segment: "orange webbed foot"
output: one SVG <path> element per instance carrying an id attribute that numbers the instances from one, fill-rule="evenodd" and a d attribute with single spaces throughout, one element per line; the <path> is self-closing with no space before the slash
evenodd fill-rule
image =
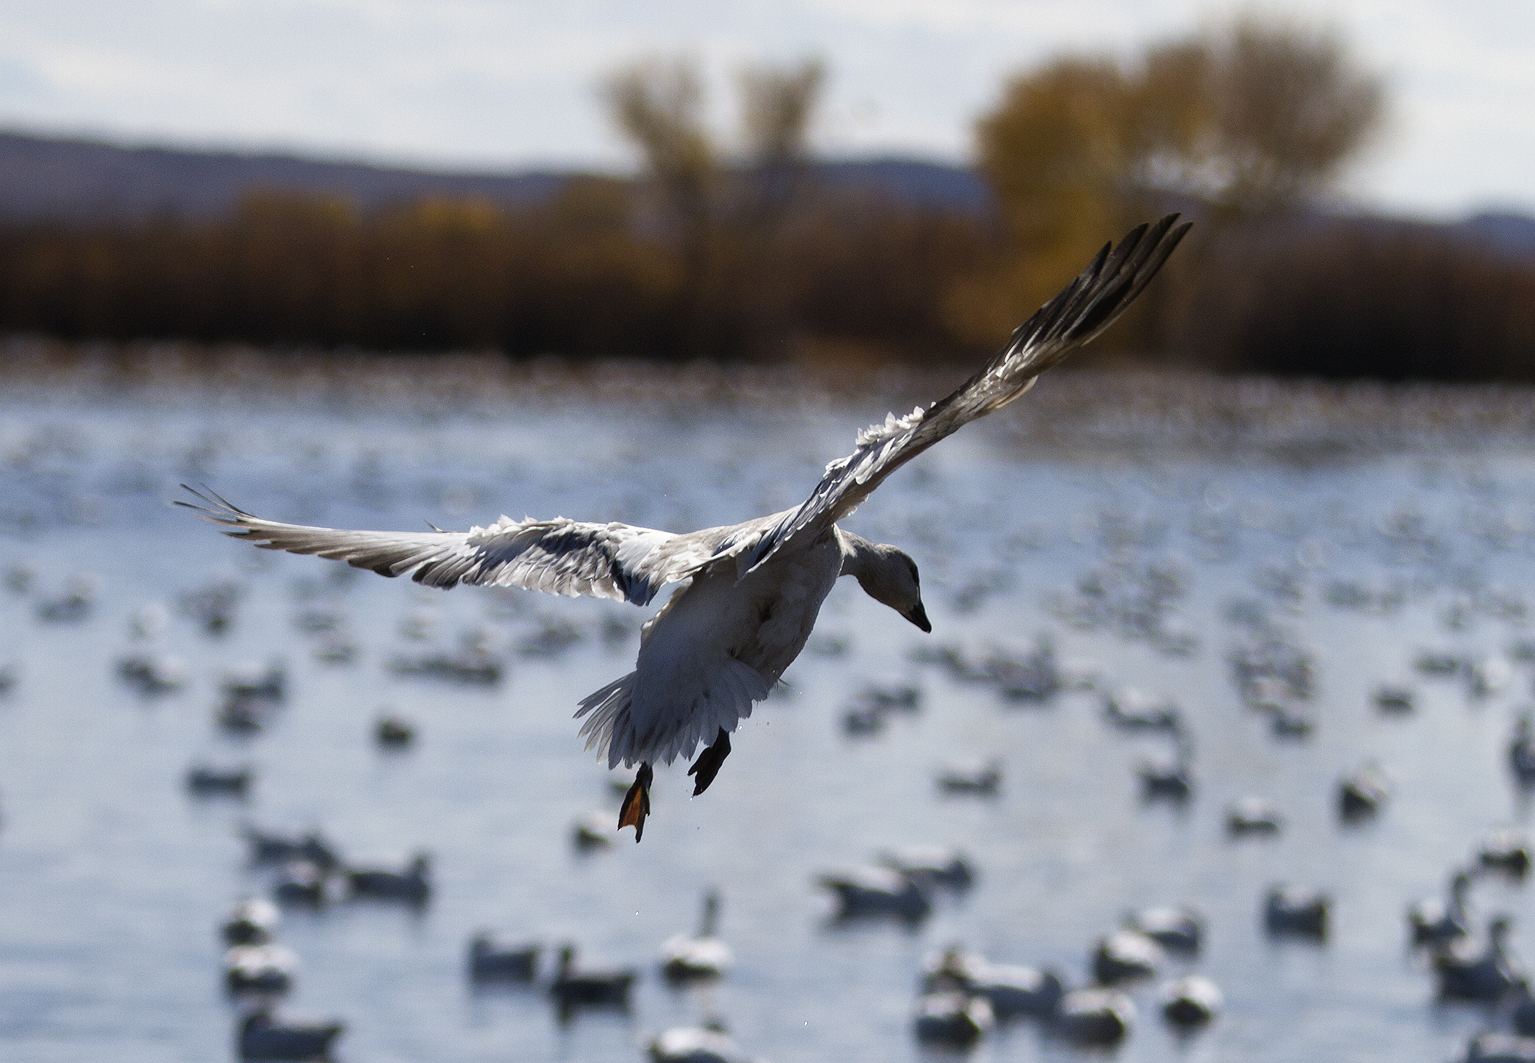
<path id="1" fill-rule="evenodd" d="M 650 763 L 642 763 L 637 773 L 635 781 L 627 791 L 621 806 L 618 826 L 620 830 L 627 826 L 634 826 L 636 830 L 636 842 L 641 841 L 645 819 L 650 813 L 649 789 L 653 779 L 653 772 Z"/>

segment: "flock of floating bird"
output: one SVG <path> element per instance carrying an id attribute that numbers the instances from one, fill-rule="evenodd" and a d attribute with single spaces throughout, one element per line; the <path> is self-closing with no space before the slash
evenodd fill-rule
<path id="1" fill-rule="evenodd" d="M 343 1020 L 303 1021 L 279 1015 L 278 1004 L 294 987 L 300 957 L 278 941 L 283 909 L 319 910 L 336 903 L 374 901 L 421 907 L 432 900 L 432 856 L 422 851 L 397 868 L 357 864 L 343 858 L 340 846 L 317 830 L 286 832 L 245 824 L 242 828 L 250 868 L 266 872 L 268 896 L 245 897 L 234 903 L 218 930 L 224 943 L 223 984 L 238 1006 L 234 1038 L 240 1057 L 255 1060 L 325 1059 L 346 1028 Z M 542 986 L 563 1022 L 590 1008 L 628 1009 L 638 969 L 602 970 L 577 966 L 575 944 L 562 944 L 552 971 L 543 972 L 541 943 L 505 940 L 486 929 L 475 934 L 466 946 L 466 973 L 470 983 Z M 288 670 L 275 663 L 234 670 L 222 678 L 214 723 L 231 736 L 249 738 L 274 723 L 288 697 Z M 149 699 L 184 689 L 192 674 L 182 659 L 151 648 L 172 614 L 162 603 L 151 603 L 135 611 L 129 621 L 130 636 L 143 647 L 117 659 L 118 678 Z M 699 931 L 667 940 L 661 945 L 658 971 L 667 982 L 677 986 L 724 977 L 734 963 L 730 947 L 715 933 L 722 899 L 713 890 L 705 895 Z M 487 648 L 488 632 L 464 639 L 462 651 L 393 659 L 385 666 L 396 672 L 477 684 L 499 679 L 505 662 Z M 747 1058 L 717 1023 L 665 1030 L 651 1041 L 650 1054 L 662 1063 L 745 1063 Z M 238 584 L 224 582 L 202 586 L 180 597 L 179 611 L 210 635 L 222 635 L 234 621 L 241 596 Z M 255 768 L 194 763 L 186 772 L 185 787 L 194 798 L 247 798 L 256 782 Z M 34 615 L 44 623 L 75 623 L 88 618 L 98 598 L 93 580 L 74 580 L 61 597 L 37 597 Z M 297 630 L 322 639 L 315 647 L 315 658 L 331 664 L 350 663 L 356 653 L 333 653 L 344 627 L 344 614 L 328 606 L 324 624 L 309 607 L 293 617 Z M 556 656 L 582 636 L 568 624 L 542 623 L 518 645 L 525 656 Z M 373 739 L 383 749 L 406 749 L 415 741 L 415 723 L 388 711 L 376 718 Z M 401 635 L 409 639 L 427 639 L 434 625 L 430 613 L 417 609 L 400 623 Z M 13 593 L 28 595 L 36 582 L 30 569 L 17 564 L 5 574 Z M 400 659 L 470 660 L 475 667 L 399 667 Z M 611 818 L 605 813 L 586 844 L 609 846 L 614 836 Z M 20 681 L 20 667 L 9 661 L 0 669 L 1 693 Z M 609 639 L 629 633 L 608 622 L 604 634 Z"/>
<path id="2" fill-rule="evenodd" d="M 1128 1037 L 1138 1018 L 1126 986 L 1163 977 L 1157 1000 L 1165 1022 L 1191 1032 L 1219 1017 L 1224 999 L 1215 983 L 1195 970 L 1207 927 L 1192 906 L 1135 911 L 1097 940 L 1089 955 L 1090 983 L 1075 987 L 1058 971 L 997 962 L 957 944 L 929 958 L 919 976 L 912 1028 L 919 1041 L 957 1048 L 972 1046 L 1001 1024 L 1032 1020 L 1066 1043 L 1110 1046 Z M 323 1058 L 343 1032 L 342 1021 L 300 1022 L 282 1016 L 276 1005 L 292 989 L 298 957 L 278 940 L 282 908 L 372 900 L 419 906 L 432 898 L 432 863 L 423 852 L 394 867 L 354 865 L 319 831 L 287 833 L 245 825 L 250 866 L 268 870 L 268 896 L 239 899 L 222 925 L 224 986 L 243 1005 L 236 1018 L 235 1041 L 246 1059 Z M 1507 948 L 1510 916 L 1473 917 L 1475 885 L 1489 876 L 1522 883 L 1532 862 L 1530 842 L 1519 832 L 1503 829 L 1480 840 L 1464 865 L 1447 871 L 1447 896 L 1414 902 L 1406 911 L 1407 942 L 1422 953 L 1442 999 L 1488 1004 L 1491 1027 L 1468 1042 L 1463 1059 L 1476 1063 L 1535 1060 L 1535 1004 L 1528 977 Z M 942 669 L 955 682 L 990 685 L 1004 704 L 1048 703 L 1069 690 L 1097 697 L 1108 730 L 1166 740 L 1171 759 L 1142 761 L 1137 768 L 1144 801 L 1182 803 L 1197 791 L 1195 738 L 1188 717 L 1174 701 L 1108 683 L 1090 666 L 1058 659 L 1049 638 L 1028 651 L 973 657 L 956 646 L 922 647 L 911 654 L 917 665 Z M 882 851 L 872 862 L 821 873 L 815 883 L 833 897 L 837 919 L 922 922 L 942 896 L 970 890 L 980 874 L 967 854 L 935 846 Z M 1312 653 L 1266 616 L 1236 608 L 1230 618 L 1240 636 L 1227 657 L 1236 696 L 1249 711 L 1270 718 L 1275 741 L 1304 741 L 1316 724 L 1309 707 L 1316 681 Z M 574 943 L 561 944 L 551 967 L 539 942 L 506 939 L 486 930 L 466 943 L 466 973 L 471 982 L 541 986 L 564 1021 L 589 1008 L 627 1008 L 641 970 L 580 968 Z M 1056 609 L 1080 625 L 1136 625 L 1143 638 L 1156 639 L 1181 578 L 1173 568 L 1153 573 L 1130 566 L 1110 578 L 1091 572 Z M 229 672 L 220 685 L 214 716 L 218 726 L 236 735 L 257 734 L 276 720 L 289 696 L 289 673 L 277 663 Z M 659 948 L 658 971 L 673 985 L 726 977 L 735 961 L 717 926 L 721 899 L 708 892 L 697 932 L 668 940 Z M 117 675 L 147 698 L 174 693 L 189 680 L 186 664 L 152 648 L 172 611 L 151 603 L 130 616 L 130 634 L 140 647 L 117 660 Z M 1326 940 L 1333 912 L 1325 891 L 1277 882 L 1257 903 L 1268 934 Z M 1516 676 L 1506 659 L 1425 652 L 1413 662 L 1423 682 L 1460 681 L 1469 700 L 1501 693 Z M 878 733 L 888 718 L 922 710 L 922 685 L 912 682 L 863 688 L 846 708 L 841 725 L 851 739 Z M 654 1060 L 699 1063 L 748 1059 L 719 1024 L 664 1031 L 648 1044 Z M 1367 763 L 1337 780 L 1335 813 L 1342 824 L 1375 817 L 1388 808 L 1394 785 L 1378 765 Z M 1001 760 L 939 766 L 933 780 L 939 793 L 981 801 L 997 797 L 1004 781 Z M 208 584 L 181 597 L 178 611 L 214 636 L 232 624 L 241 596 L 237 584 Z M 1287 826 L 1283 810 L 1252 794 L 1227 807 L 1224 827 L 1232 840 L 1278 834 Z M 256 780 L 253 767 L 193 763 L 185 787 L 196 797 L 247 797 Z M 74 580 L 56 596 L 35 595 L 34 612 L 40 623 L 74 623 L 89 615 L 97 593 L 88 580 Z M 351 661 L 330 652 L 346 629 L 345 613 L 331 601 L 320 624 L 313 604 L 293 618 L 321 661 Z M 1519 787 L 1535 788 L 1535 718 L 1517 716 L 1506 744 L 1507 770 Z M 527 655 L 557 655 L 582 636 L 576 629 L 542 620 L 518 648 Z M 376 719 L 372 738 L 382 748 L 409 748 L 417 725 L 387 711 Z M 571 840 L 581 850 L 610 846 L 616 836 L 608 812 L 575 823 Z M 1373 702 L 1381 715 L 1411 715 L 1419 695 L 1414 684 L 1378 686 Z M 484 631 L 464 638 L 463 651 L 500 672 L 505 662 Z M 399 625 L 403 638 L 425 638 L 434 621 L 417 609 Z M 14 567 L 5 577 L 13 593 L 29 594 L 34 582 L 26 568 Z M 478 671 L 439 669 L 424 674 L 465 683 L 485 682 Z M 1507 655 L 1518 663 L 1535 663 L 1535 646 L 1517 642 Z M 1355 597 L 1341 589 L 1329 597 L 1336 608 L 1358 608 Z M 7 689 L 23 678 L 14 662 L 0 668 Z M 835 656 L 847 648 L 833 639 L 812 651 Z M 1181 641 L 1162 647 L 1173 655 L 1194 651 Z"/>
<path id="3" fill-rule="evenodd" d="M 713 737 L 690 771 L 701 794 L 730 750 L 728 735 L 800 652 L 843 653 L 835 638 L 810 639 L 819 604 L 841 573 L 854 575 L 870 596 L 929 632 L 915 565 L 902 550 L 873 544 L 835 526 L 894 469 L 966 423 L 1017 398 L 1041 371 L 1105 326 L 1150 278 L 1181 235 L 1171 219 L 1131 235 L 1018 331 L 1008 349 L 947 399 L 862 433 L 855 453 L 833 463 L 803 506 L 748 522 L 678 536 L 628 525 L 506 519 L 466 533 L 352 532 L 268 522 L 204 494 L 202 514 L 258 546 L 337 558 L 389 575 L 411 574 L 432 587 L 477 582 L 648 603 L 664 583 L 686 584 L 646 627 L 636 670 L 582 702 L 589 747 L 639 770 L 623 780 L 619 825 L 644 829 L 653 760 L 668 763 Z M 1221 1015 L 1222 990 L 1198 969 L 1208 927 L 1193 905 L 1134 910 L 1087 948 L 1088 982 L 1077 986 L 1056 970 L 997 962 L 958 943 L 929 958 L 917 975 L 911 1029 L 919 1042 L 964 1050 L 1004 1024 L 1029 1020 L 1068 1044 L 1109 1047 L 1128 1038 L 1139 1020 L 1129 989 L 1159 979 L 1158 1008 L 1164 1021 L 1189 1036 Z M 433 858 L 424 851 L 393 867 L 350 863 L 320 831 L 290 833 L 246 824 L 249 864 L 265 871 L 268 896 L 239 898 L 222 924 L 224 986 L 239 1004 L 233 1033 L 245 1059 L 323 1059 L 345 1029 L 342 1021 L 297 1022 L 277 1007 L 294 984 L 298 956 L 278 941 L 282 909 L 371 901 L 422 907 L 433 900 Z M 1464 1046 L 1466 1063 L 1535 1063 L 1535 998 L 1506 941 L 1513 923 L 1505 913 L 1475 916 L 1475 887 L 1491 875 L 1521 883 L 1530 871 L 1531 844 L 1520 832 L 1500 831 L 1475 843 L 1465 864 L 1447 869 L 1448 895 L 1409 906 L 1405 931 L 1442 998 L 1488 1005 L 1488 1028 Z M 943 669 L 952 682 L 990 685 L 1007 705 L 1048 704 L 1069 691 L 1095 698 L 1108 730 L 1167 742 L 1167 756 L 1135 767 L 1145 801 L 1186 803 L 1198 792 L 1199 741 L 1190 717 L 1175 700 L 1109 682 L 1094 668 L 1059 659 L 1048 637 L 1028 651 L 973 655 L 960 646 L 923 647 L 913 665 Z M 1200 652 L 1200 639 L 1177 616 L 1187 577 L 1179 565 L 1140 551 L 1153 538 L 1134 522 L 1105 515 L 1098 528 L 1107 559 L 1050 599 L 1050 613 L 1063 627 L 1104 631 L 1178 658 Z M 1314 655 L 1262 605 L 1236 602 L 1227 610 L 1233 694 L 1281 742 L 1305 742 L 1318 728 Z M 881 851 L 870 862 L 818 873 L 813 882 L 833 899 L 838 919 L 922 923 L 950 896 L 972 888 L 982 873 L 966 853 L 940 847 Z M 541 944 L 482 931 L 465 943 L 467 979 L 540 987 L 564 1022 L 591 1008 L 628 1008 L 641 970 L 581 968 L 575 943 L 560 943 L 551 969 Z M 422 607 L 403 617 L 399 635 L 422 646 L 386 661 L 393 674 L 481 685 L 500 684 L 507 664 L 493 632 L 473 630 L 454 649 L 429 648 L 436 614 Z M 288 670 L 274 662 L 225 675 L 213 714 L 229 735 L 256 737 L 279 722 L 290 694 Z M 117 660 L 117 676 L 147 698 L 175 693 L 189 684 L 190 668 L 152 647 L 173 614 L 154 602 L 133 613 L 128 631 L 143 647 Z M 658 972 L 674 985 L 727 977 L 735 959 L 719 932 L 720 896 L 706 893 L 698 931 L 660 944 Z M 1277 880 L 1252 902 L 1266 934 L 1326 940 L 1336 916 L 1326 890 Z M 1426 651 L 1414 663 L 1423 681 L 1458 681 L 1473 702 L 1502 694 L 1519 675 L 1507 657 Z M 844 707 L 840 725 L 851 741 L 875 735 L 924 706 L 921 683 L 868 685 Z M 647 1044 L 657 1063 L 734 1063 L 748 1059 L 719 1022 L 664 1031 Z M 292 618 L 320 662 L 345 666 L 360 653 L 343 608 L 317 593 Z M 1335 815 L 1345 825 L 1384 814 L 1395 785 L 1381 765 L 1366 761 L 1336 780 Z M 182 594 L 176 609 L 213 637 L 230 629 L 240 609 L 241 585 L 215 581 Z M 1003 761 L 941 764 L 932 783 L 946 798 L 993 800 L 1006 783 Z M 1286 811 L 1255 792 L 1230 802 L 1223 823 L 1232 845 L 1285 832 Z M 189 764 L 184 785 L 194 798 L 245 798 L 258 783 L 250 764 Z M 99 590 L 80 577 L 31 602 L 39 623 L 75 624 L 90 616 Z M 1389 612 L 1403 603 L 1398 590 L 1334 579 L 1322 597 L 1333 608 Z M 1441 619 L 1449 629 L 1464 628 L 1472 615 L 1523 616 L 1521 599 L 1484 590 L 1455 598 Z M 1535 720 L 1521 716 L 1507 742 L 1507 769 L 1521 787 L 1535 787 Z M 567 622 L 542 621 L 516 649 L 527 656 L 557 657 L 582 636 Z M 612 814 L 594 813 L 571 826 L 571 843 L 585 852 L 613 844 Z M 407 749 L 417 736 L 414 721 L 387 710 L 376 719 L 372 739 L 384 748 Z M 1413 684 L 1381 683 L 1372 700 L 1381 714 L 1411 715 L 1418 696 Z M 1260 590 L 1281 604 L 1302 594 L 1293 569 L 1278 566 L 1260 572 Z M 973 609 L 1000 588 L 978 571 L 951 598 L 955 613 Z M 1210 505 L 1192 533 L 1218 554 L 1231 536 Z M 1422 534 L 1409 520 L 1382 527 L 1384 538 L 1410 548 Z M 35 577 L 19 566 L 5 576 L 12 592 L 31 595 Z M 24 680 L 16 666 L 0 661 L 0 692 Z M 634 627 L 609 620 L 604 639 L 626 639 Z M 1508 658 L 1535 664 L 1535 645 L 1515 645 Z M 713 656 L 693 667 L 686 653 L 702 645 Z"/>

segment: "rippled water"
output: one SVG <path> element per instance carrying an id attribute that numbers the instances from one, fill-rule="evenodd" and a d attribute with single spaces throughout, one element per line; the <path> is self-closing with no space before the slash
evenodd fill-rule
<path id="1" fill-rule="evenodd" d="M 1206 973 L 1224 990 L 1227 1010 L 1206 1032 L 1179 1039 L 1158 1018 L 1155 981 L 1131 990 L 1141 1019 L 1115 1057 L 1128 1061 L 1444 1060 L 1489 1017 L 1477 1008 L 1436 1006 L 1431 975 L 1405 948 L 1403 906 L 1434 893 L 1488 830 L 1530 819 L 1503 767 L 1503 747 L 1530 680 L 1520 664 L 1508 689 L 1476 700 L 1461 682 L 1417 676 L 1411 662 L 1425 648 L 1498 656 L 1527 633 L 1518 612 L 1535 567 L 1535 448 L 1387 454 L 1319 466 L 1144 453 L 1078 460 L 1020 452 L 1001 425 L 975 425 L 895 476 L 848 524 L 863 535 L 906 547 L 920 564 L 934 634 L 926 637 L 846 584 L 825 605 L 818 643 L 736 736 L 734 753 L 709 792 L 695 801 L 680 764 L 659 772 L 645 841 L 583 856 L 570 845 L 570 824 L 591 809 L 617 809 L 604 772 L 582 751 L 570 713 L 580 697 L 630 668 L 641 612 L 601 602 L 421 589 L 313 559 L 258 554 L 169 505 L 178 480 L 206 483 L 255 513 L 306 523 L 380 528 L 461 527 L 505 514 L 615 519 L 679 530 L 742 519 L 796 503 L 878 408 L 668 406 L 574 397 L 464 415 L 308 405 L 13 399 L 0 406 L 0 569 L 25 564 L 37 575 L 26 593 L 0 587 L 0 657 L 21 675 L 0 706 L 0 1056 L 18 1060 L 204 1061 L 229 1056 L 236 1006 L 222 993 L 218 922 L 235 899 L 267 890 L 238 827 L 321 828 L 350 856 L 433 853 L 436 891 L 423 912 L 360 902 L 286 914 L 279 938 L 302 958 L 290 1012 L 343 1017 L 342 1060 L 640 1060 L 644 1038 L 666 1027 L 720 1017 L 747 1051 L 773 1061 L 919 1059 L 910 1018 L 921 960 L 951 941 L 1086 981 L 1092 944 L 1134 906 L 1190 903 L 1210 921 L 1204 954 L 1168 969 Z M 477 927 L 579 947 L 588 960 L 644 970 L 631 1015 L 585 1015 L 564 1026 L 538 990 L 472 991 L 463 973 L 464 943 Z M 918 927 L 833 924 L 815 875 L 898 843 L 954 844 L 972 856 L 980 879 Z M 1314 659 L 1316 733 L 1284 741 L 1239 700 L 1227 660 L 1260 613 Z M 1128 684 L 1175 699 L 1196 734 L 1197 794 L 1183 810 L 1141 802 L 1134 765 L 1167 742 L 1112 730 L 1102 718 L 1103 692 Z M 921 645 L 1026 652 L 1040 635 L 1100 675 L 1099 685 L 1030 708 L 910 656 Z M 654 971 L 660 942 L 693 926 L 702 890 L 718 885 L 737 969 L 714 989 L 670 991 Z M 237 741 L 214 726 L 219 682 L 230 667 L 284 661 L 292 694 L 267 733 Z M 399 678 L 384 666 L 394 653 L 449 646 L 480 627 L 505 656 L 510 672 L 494 689 Z M 146 700 L 115 677 L 133 612 L 157 600 L 174 618 L 152 645 L 189 663 L 185 690 Z M 1333 932 L 1324 945 L 1267 939 L 1258 918 L 1263 891 L 1281 879 L 1328 889 L 1335 898 Z M 1140 587 L 1152 565 L 1176 592 L 1157 621 L 1194 651 L 1173 654 L 1127 621 L 1091 624 L 1081 587 Z M 867 683 L 918 683 L 923 704 L 871 738 L 844 735 L 841 713 Z M 1394 798 L 1378 821 L 1343 828 L 1334 813 L 1338 776 L 1372 759 L 1395 781 Z M 323 664 L 292 618 L 319 599 L 337 604 L 362 650 L 353 664 Z M 181 593 L 223 578 L 243 590 L 232 629 L 213 638 L 173 608 Z M 996 800 L 940 797 L 932 776 L 943 762 L 996 756 L 1006 775 Z M 192 799 L 182 782 L 195 761 L 254 765 L 259 777 L 249 800 Z M 1026 1022 L 1000 1031 L 971 1054 L 977 1060 L 1068 1059 L 1080 1055 Z M 1246 793 L 1274 800 L 1289 822 L 1277 840 L 1227 840 L 1225 806 Z M 96 579 L 95 608 L 79 623 L 40 623 L 36 608 L 79 573 Z M 370 727 L 385 706 L 419 722 L 417 746 L 394 754 L 376 748 Z M 1475 915 L 1530 912 L 1527 889 L 1489 880 L 1474 889 Z M 535 657 L 515 650 L 542 627 L 564 622 L 582 636 L 563 653 Z M 1383 717 L 1370 695 L 1384 681 L 1416 688 L 1415 713 Z M 1345 580 L 1388 601 L 1368 610 L 1335 605 Z M 1535 919 L 1521 919 L 1513 945 L 1535 959 Z M 616 644 L 601 638 L 609 617 L 632 625 Z M 412 617 L 431 629 L 424 644 L 401 634 Z"/>

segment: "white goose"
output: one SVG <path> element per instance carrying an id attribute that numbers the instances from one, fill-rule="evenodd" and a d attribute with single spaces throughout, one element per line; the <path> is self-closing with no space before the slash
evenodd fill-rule
<path id="1" fill-rule="evenodd" d="M 703 740 L 714 740 L 691 766 L 696 795 L 706 790 L 730 750 L 729 735 L 804 648 L 823 601 L 841 575 L 853 575 L 865 592 L 926 632 L 932 630 L 921 600 L 917 567 L 908 555 L 894 546 L 874 544 L 838 526 L 889 474 L 965 424 L 1017 400 L 1049 368 L 1103 331 L 1140 293 L 1188 230 L 1171 214 L 1154 225 L 1134 228 L 1115 249 L 1107 245 L 1080 275 L 1015 331 L 1008 345 L 947 398 L 859 433 L 855 452 L 828 465 L 822 481 L 800 507 L 737 524 L 680 534 L 614 523 L 502 518 L 467 532 L 397 532 L 338 530 L 267 521 L 237 508 L 210 491 L 187 505 L 258 547 L 336 559 L 392 577 L 409 574 L 417 583 L 446 589 L 460 583 L 517 587 L 571 596 L 587 595 L 647 605 L 668 582 L 683 585 L 643 628 L 636 669 L 584 698 L 575 716 L 586 718 L 580 734 L 613 766 L 640 766 L 620 812 L 619 827 L 634 825 L 639 840 L 648 811 L 652 764 L 690 755 Z"/>
<path id="2" fill-rule="evenodd" d="M 733 966 L 733 954 L 728 944 L 716 934 L 720 905 L 719 895 L 714 889 L 705 893 L 698 934 L 693 936 L 681 935 L 668 939 L 662 946 L 662 973 L 673 984 L 721 978 Z"/>

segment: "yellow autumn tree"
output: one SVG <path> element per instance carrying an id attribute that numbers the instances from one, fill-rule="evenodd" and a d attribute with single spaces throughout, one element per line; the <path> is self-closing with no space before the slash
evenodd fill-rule
<path id="1" fill-rule="evenodd" d="M 1382 79 L 1359 68 L 1338 32 L 1249 16 L 1191 36 L 1155 43 L 1131 58 L 1065 56 L 1010 80 L 999 103 L 977 125 L 978 165 L 993 191 L 1006 235 L 1001 260 L 961 283 L 951 294 L 949 314 L 957 332 L 977 341 L 993 341 L 1051 293 L 1107 238 L 1169 206 L 1196 209 L 1206 229 L 1302 207 L 1328 192 L 1382 124 L 1385 96 Z M 1155 338 L 1133 327 L 1118 332 L 1146 344 Z"/>

